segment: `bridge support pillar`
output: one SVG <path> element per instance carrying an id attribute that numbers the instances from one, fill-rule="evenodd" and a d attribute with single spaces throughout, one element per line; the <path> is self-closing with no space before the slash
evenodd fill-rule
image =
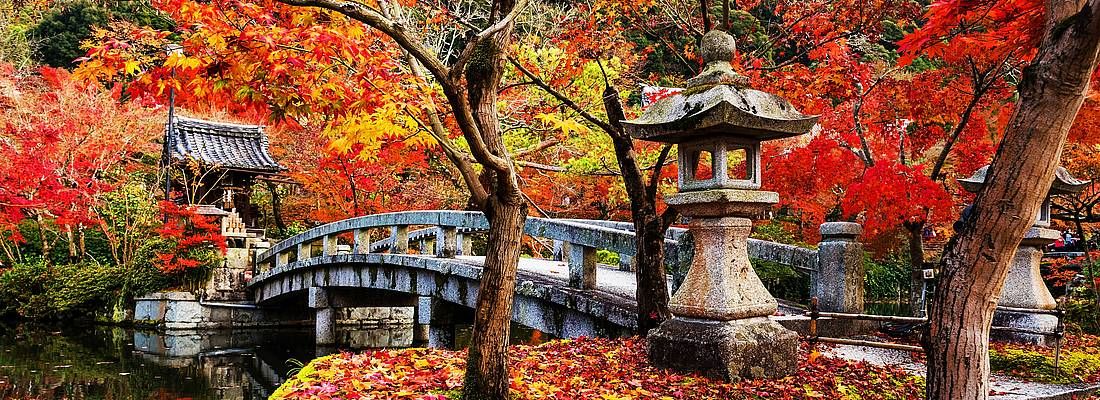
<path id="1" fill-rule="evenodd" d="M 311 252 L 311 246 L 307 243 L 299 243 L 297 246 L 296 257 L 296 261 L 302 261 L 308 259 L 312 257 Z"/>
<path id="2" fill-rule="evenodd" d="M 455 340 L 455 321 L 453 305 L 445 301 L 439 300 L 431 296 L 419 296 L 415 308 L 414 323 L 414 340 L 419 343 L 425 343 L 428 347 L 437 348 L 450 348 L 454 346 Z"/>
<path id="3" fill-rule="evenodd" d="M 334 235 L 325 235 L 322 239 L 322 255 L 326 256 L 330 256 L 336 254 L 337 242 L 337 237 Z"/>
<path id="4" fill-rule="evenodd" d="M 459 234 L 456 237 L 456 250 L 458 255 L 469 256 L 473 256 L 472 245 L 473 241 L 471 235 Z"/>
<path id="5" fill-rule="evenodd" d="M 414 340 L 418 342 L 429 342 L 430 327 L 433 316 L 433 307 L 434 299 L 430 296 L 420 296 L 415 307 L 414 316 Z"/>
<path id="6" fill-rule="evenodd" d="M 332 305 L 330 300 L 328 291 L 320 287 L 310 287 L 307 296 L 308 307 L 315 309 L 315 337 L 317 345 L 328 345 L 336 343 L 336 310 Z"/>

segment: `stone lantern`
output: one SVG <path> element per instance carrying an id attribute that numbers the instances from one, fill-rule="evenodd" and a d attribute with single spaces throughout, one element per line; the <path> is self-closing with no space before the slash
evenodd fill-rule
<path id="1" fill-rule="evenodd" d="M 993 321 L 994 326 L 1024 329 L 1034 331 L 1053 332 L 1057 325 L 1057 317 L 1053 315 L 1029 312 L 1025 310 L 1055 310 L 1057 303 L 1047 288 L 1040 272 L 1040 264 L 1044 247 L 1054 242 L 1061 235 L 1058 231 L 1049 229 L 1051 218 L 1050 204 L 1051 196 L 1065 194 L 1077 193 L 1083 190 L 1089 182 L 1076 179 L 1065 168 L 1059 167 L 1056 171 L 1050 190 L 1041 207 L 1034 224 L 1024 236 L 1011 262 L 998 305 L 1016 310 L 997 309 Z M 993 331 L 992 335 L 1004 339 L 1042 345 L 1051 345 L 1054 338 L 1041 335 L 1017 332 L 1003 332 Z M 976 193 L 984 186 L 989 166 L 987 165 L 977 170 L 971 177 L 958 180 L 965 190 Z"/>
<path id="2" fill-rule="evenodd" d="M 761 190 L 760 148 L 763 141 L 800 135 L 810 131 L 818 117 L 801 114 L 787 101 L 777 96 L 746 87 L 747 79 L 732 70 L 730 63 L 736 51 L 734 38 L 722 31 L 710 31 L 702 39 L 701 54 L 706 62 L 703 72 L 688 81 L 685 91 L 653 103 L 637 120 L 624 121 L 625 130 L 634 138 L 678 144 L 679 193 L 667 197 L 666 202 L 691 220 L 689 227 L 694 236 L 694 258 L 683 283 L 671 299 L 670 308 L 674 316 L 649 333 L 649 359 L 656 366 L 684 371 L 696 371 L 712 377 L 730 379 L 786 376 L 796 371 L 798 335 L 768 318 L 777 311 L 778 305 L 755 273 L 748 257 L 747 246 L 753 218 L 761 218 L 768 208 L 778 202 L 778 193 Z"/>

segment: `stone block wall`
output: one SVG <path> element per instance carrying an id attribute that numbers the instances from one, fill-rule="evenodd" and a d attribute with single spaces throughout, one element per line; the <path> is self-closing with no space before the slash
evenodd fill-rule
<path id="1" fill-rule="evenodd" d="M 302 325 L 309 324 L 310 316 L 307 310 L 267 310 L 250 307 L 248 303 L 223 303 L 215 305 L 203 304 L 191 292 L 158 292 L 135 298 L 134 324 L 172 330 L 203 329 L 214 329 L 234 327 L 257 327 Z"/>
<path id="2" fill-rule="evenodd" d="M 414 307 L 348 307 L 346 308 L 338 308 L 336 317 L 337 325 L 342 326 L 374 326 L 397 325 L 412 325 L 414 322 Z"/>

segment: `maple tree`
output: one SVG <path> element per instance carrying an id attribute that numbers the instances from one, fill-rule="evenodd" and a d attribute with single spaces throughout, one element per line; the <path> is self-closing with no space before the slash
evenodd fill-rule
<path id="1" fill-rule="evenodd" d="M 986 399 L 989 384 L 988 339 L 995 303 L 989 300 L 1001 291 L 1012 255 L 1047 194 L 1070 129 L 1084 100 L 1100 49 L 1100 18 L 1092 12 L 1099 4 L 1081 1 L 1053 1 L 1044 5 L 1027 2 L 1006 2 L 940 3 L 929 10 L 929 22 L 915 38 L 927 37 L 937 43 L 967 42 L 992 32 L 1012 39 L 1006 47 L 1034 54 L 1018 86 L 1020 99 L 1006 124 L 1004 137 L 987 175 L 987 184 L 978 195 L 955 240 L 949 245 L 941 262 L 942 273 L 932 302 L 928 345 L 929 365 L 928 397 L 934 399 Z M 985 24 L 980 28 L 956 29 L 959 23 L 974 17 Z M 1015 13 L 1020 9 L 1033 11 L 1022 16 Z"/>
<path id="2" fill-rule="evenodd" d="M 1055 196 L 1051 199 L 1052 219 L 1071 223 L 1081 244 L 1084 255 L 1083 259 L 1075 260 L 1078 264 L 1084 263 L 1084 273 L 1092 293 L 1094 308 L 1093 314 L 1100 313 L 1100 280 L 1095 274 L 1093 250 L 1090 246 L 1084 225 L 1100 222 L 1097 206 L 1100 205 L 1100 189 L 1098 181 L 1100 177 L 1100 160 L 1097 160 L 1098 150 L 1092 138 L 1068 143 L 1063 153 L 1063 165 L 1077 178 L 1091 181 L 1082 192 Z M 1071 137 L 1076 133 L 1089 130 L 1088 122 L 1093 121 L 1086 111 L 1091 109 L 1083 109 L 1074 125 Z M 1055 279 L 1054 283 L 1065 283 L 1065 276 L 1061 279 Z M 1068 278 L 1072 279 L 1075 273 L 1070 273 Z"/>
<path id="3" fill-rule="evenodd" d="M 68 243 L 70 260 L 84 256 L 83 239 L 85 229 L 106 229 L 99 214 L 105 196 L 128 179 L 136 164 L 130 162 L 131 155 L 149 150 L 151 127 L 156 126 L 149 111 L 138 105 L 119 105 L 110 94 L 75 80 L 63 70 L 44 68 L 37 73 L 18 73 L 9 65 L 0 65 L 0 105 L 0 128 L 8 139 L 0 143 L 0 156 L 7 160 L 0 168 L 0 224 L 7 259 L 14 261 L 19 257 L 10 245 L 22 242 L 24 236 L 17 225 L 26 220 L 34 221 L 41 247 L 39 252 L 48 262 L 53 244 L 63 239 Z M 57 226 L 62 233 L 51 238 L 46 232 Z M 101 117 L 106 110 L 111 118 Z"/>
<path id="4" fill-rule="evenodd" d="M 461 5 L 371 3 L 336 12 L 283 7 L 273 2 L 202 2 L 167 0 L 156 3 L 182 22 L 184 56 L 150 57 L 169 34 L 136 27 L 100 33 L 103 45 L 95 48 L 76 74 L 106 82 L 126 82 L 131 93 L 161 93 L 170 85 L 182 90 L 184 104 L 216 103 L 233 112 L 266 115 L 321 132 L 332 153 L 315 152 L 314 164 L 339 172 L 313 182 L 310 168 L 303 168 L 299 178 L 321 195 L 315 199 L 345 199 L 308 218 L 322 220 L 389 207 L 363 200 L 356 192 L 370 184 L 358 170 L 395 171 L 397 163 L 421 168 L 428 148 L 442 150 L 475 202 L 485 208 L 493 187 L 509 207 L 530 200 L 542 212 L 605 217 L 633 213 L 641 237 L 657 238 L 671 218 L 658 218 L 660 190 L 667 190 L 674 178 L 663 166 L 667 152 L 622 138 L 616 122 L 637 111 L 631 98 L 614 89 L 655 81 L 674 85 L 698 66 L 692 38 L 701 36 L 699 25 L 722 25 L 737 35 L 742 51 L 735 64 L 757 88 L 781 94 L 805 112 L 822 115 L 820 127 L 808 137 L 768 145 L 765 150 L 765 188 L 781 192 L 782 212 L 799 220 L 805 239 L 815 240 L 818 225 L 828 219 L 852 219 L 864 222 L 869 240 L 889 252 L 900 235 L 907 236 L 913 272 L 924 267 L 922 236 L 927 227 L 938 231 L 957 217 L 959 203 L 970 200 L 950 179 L 966 175 L 989 161 L 1015 106 L 1016 73 L 1033 55 L 1043 9 L 1030 0 L 962 7 L 952 3 L 938 3 L 925 14 L 910 1 L 753 2 L 721 5 L 722 24 L 712 22 L 713 5 L 603 2 L 560 8 L 531 3 L 540 16 L 513 37 L 509 21 L 473 41 L 497 38 L 517 45 L 497 45 L 507 56 L 494 53 L 485 80 L 466 75 L 475 47 L 460 32 L 477 30 L 512 13 Z M 639 261 L 638 277 L 660 274 L 652 267 L 654 255 Z M 294 4 L 338 8 L 341 2 L 288 1 Z M 364 30 L 353 18 L 375 25 L 398 21 L 399 25 Z M 369 157 L 395 149 L 373 166 Z M 466 113 L 481 101 L 484 113 Z M 613 162 L 602 155 L 612 150 L 619 154 Z M 642 311 L 639 326 L 646 326 L 649 314 Z M 369 155 L 366 161 L 348 154 Z M 615 175 L 628 182 L 619 187 Z"/>
<path id="5" fill-rule="evenodd" d="M 475 322 L 474 338 L 465 388 L 469 398 L 503 398 L 507 396 L 504 347 L 508 333 L 515 270 L 518 262 L 521 232 L 527 204 L 518 187 L 518 178 L 504 143 L 497 108 L 497 91 L 503 71 L 500 62 L 511 38 L 514 19 L 523 6 L 508 1 L 493 3 L 487 28 L 462 50 L 455 65 L 447 66 L 414 33 L 391 21 L 407 19 L 400 5 L 299 1 L 285 3 L 313 8 L 292 8 L 268 1 L 209 5 L 193 1 L 167 0 L 156 4 L 171 13 L 189 34 L 184 41 L 184 55 L 170 55 L 164 66 L 145 72 L 136 85 L 150 88 L 187 82 L 190 96 L 226 95 L 217 89 L 233 83 L 237 93 L 230 97 L 268 105 L 277 118 L 304 118 L 319 114 L 329 118 L 324 125 L 337 149 L 363 145 L 363 154 L 372 154 L 386 138 L 408 136 L 434 139 L 463 178 L 473 202 L 484 211 L 491 224 Z M 83 70 L 84 76 L 103 77 L 103 70 L 132 71 L 142 66 L 127 56 L 126 46 L 105 46 L 93 51 L 100 65 Z M 461 135 L 468 152 L 455 144 L 432 97 L 441 96 L 450 108 L 453 126 Z M 199 77 L 212 71 L 225 79 L 217 81 Z M 407 66 L 406 73 L 397 75 L 392 72 L 400 65 Z M 429 128 L 426 135 L 420 135 L 419 124 Z M 401 90 L 400 85 L 410 85 L 414 90 Z M 246 21 L 263 21 L 259 24 L 237 23 Z M 150 31 L 145 37 L 162 36 Z"/>
<path id="6" fill-rule="evenodd" d="M 226 240 L 221 234 L 221 226 L 211 217 L 198 214 L 194 208 L 189 206 L 181 206 L 173 202 L 162 201 L 159 206 L 165 221 L 157 230 L 161 238 L 168 241 L 169 247 L 157 252 L 153 265 L 166 274 L 177 274 L 213 264 L 217 261 L 217 256 L 226 253 Z M 211 248 L 216 250 L 211 254 Z"/>

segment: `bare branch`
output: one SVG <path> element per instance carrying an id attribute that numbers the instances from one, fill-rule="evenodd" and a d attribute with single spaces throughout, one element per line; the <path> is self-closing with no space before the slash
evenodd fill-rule
<path id="1" fill-rule="evenodd" d="M 618 136 L 622 134 L 609 124 L 601 119 L 597 118 L 571 99 L 555 89 L 522 65 L 517 59 L 510 57 L 507 59 L 524 75 L 534 84 L 566 106 L 579 114 L 582 118 L 595 125 L 608 134 L 612 136 Z"/>
<path id="2" fill-rule="evenodd" d="M 513 153 L 513 158 L 517 159 L 533 153 L 539 152 L 553 146 L 560 144 L 562 142 L 556 138 L 545 140 L 529 148 L 522 150 Z"/>
<path id="3" fill-rule="evenodd" d="M 647 187 L 647 195 L 651 197 L 655 197 L 660 178 L 661 171 L 672 148 L 672 144 L 665 144 L 661 150 L 653 171 L 651 174 L 649 183 Z"/>

